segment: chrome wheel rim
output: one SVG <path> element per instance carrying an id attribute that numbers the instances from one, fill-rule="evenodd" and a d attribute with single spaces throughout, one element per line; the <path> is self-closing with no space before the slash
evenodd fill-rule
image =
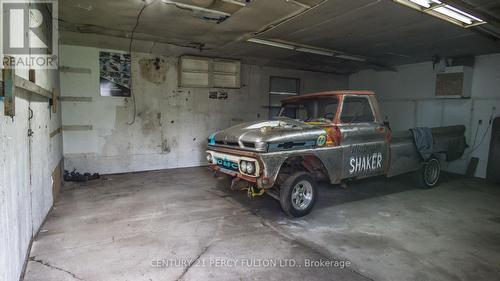
<path id="1" fill-rule="evenodd" d="M 291 199 L 293 207 L 298 210 L 303 210 L 307 209 L 310 205 L 313 199 L 313 191 L 312 184 L 306 180 L 302 180 L 296 184 L 292 190 Z"/>
<path id="2" fill-rule="evenodd" d="M 436 159 L 432 159 L 426 164 L 425 173 L 425 179 L 427 184 L 431 186 L 435 184 L 439 178 L 440 170 L 439 163 Z"/>

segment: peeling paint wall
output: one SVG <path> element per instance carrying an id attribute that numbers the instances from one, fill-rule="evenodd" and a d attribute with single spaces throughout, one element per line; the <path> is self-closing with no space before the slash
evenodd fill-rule
<path id="1" fill-rule="evenodd" d="M 500 54 L 477 56 L 473 70 L 471 99 L 436 99 L 434 95 L 435 91 L 435 73 L 431 62 L 406 65 L 398 67 L 396 72 L 377 72 L 369 70 L 359 72 L 350 76 L 349 81 L 351 89 L 368 89 L 375 90 L 380 101 L 383 116 L 387 116 L 394 130 L 404 130 L 412 127 L 423 126 L 433 127 L 460 124 L 467 126 L 466 135 L 468 146 L 473 145 L 476 138 L 475 149 L 471 154 L 470 147 L 462 158 L 448 165 L 447 170 L 458 173 L 464 174 L 471 157 L 476 157 L 480 158 L 475 176 L 484 178 L 486 174 L 489 146 L 491 135 L 491 127 L 488 131 L 489 121 L 493 107 L 497 107 L 494 116 L 500 116 Z M 482 120 L 482 125 L 478 125 L 478 120 Z M 483 143 L 480 142 L 486 131 Z M 474 136 L 478 130 L 477 138 Z"/>
<path id="2" fill-rule="evenodd" d="M 0 100 L 0 262 L 0 280 L 19 280 L 31 238 L 36 234 L 53 203 L 52 192 L 53 184 L 52 173 L 62 159 L 62 135 L 59 134 L 51 138 L 49 134 L 61 126 L 61 116 L 60 111 L 52 114 L 48 99 L 19 90 L 16 94 L 16 116 L 12 119 L 4 115 L 4 103 Z M 58 76 L 57 71 L 37 70 L 36 75 L 37 84 L 48 90 L 58 86 Z M 17 70 L 17 75 L 28 80 L 28 71 Z M 33 133 L 31 140 L 28 136 L 28 130 L 30 123 Z M 33 119 L 28 120 L 29 112 L 28 107 L 33 110 Z"/>
<path id="3" fill-rule="evenodd" d="M 301 78 L 301 93 L 344 88 L 347 88 L 347 76 L 338 76 L 329 74 L 247 65 L 242 65 L 242 89 L 225 89 L 228 93 L 228 99 L 224 100 L 209 99 L 209 91 L 214 89 L 178 88 L 177 73 L 177 57 L 163 57 L 167 63 L 165 81 L 161 75 L 151 75 L 150 71 L 144 71 L 144 63 L 139 63 L 156 58 L 152 55 L 133 52 L 132 59 L 133 85 L 137 108 L 136 122 L 130 126 L 126 123 L 132 119 L 133 106 L 131 98 L 113 97 L 101 97 L 99 92 L 98 53 L 101 49 L 88 47 L 62 45 L 60 49 L 61 65 L 89 69 L 91 74 L 66 72 L 61 73 L 61 96 L 88 97 L 92 98 L 92 102 L 63 102 L 63 125 L 91 125 L 93 130 L 79 131 L 64 131 L 64 156 L 66 169 L 76 169 L 81 172 L 117 173 L 204 165 L 205 159 L 206 139 L 211 132 L 245 121 L 267 118 L 269 75 Z"/>

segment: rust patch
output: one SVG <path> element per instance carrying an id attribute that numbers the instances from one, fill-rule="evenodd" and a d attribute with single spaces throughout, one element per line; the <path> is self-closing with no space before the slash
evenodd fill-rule
<path id="1" fill-rule="evenodd" d="M 145 80 L 153 83 L 160 84 L 166 81 L 167 70 L 168 70 L 166 61 L 163 56 L 158 56 L 153 58 L 144 58 L 139 61 L 140 71 L 141 77 Z"/>

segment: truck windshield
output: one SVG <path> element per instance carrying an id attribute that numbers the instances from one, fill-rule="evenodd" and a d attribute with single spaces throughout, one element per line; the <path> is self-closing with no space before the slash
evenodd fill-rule
<path id="1" fill-rule="evenodd" d="M 331 122 L 334 118 L 336 114 L 338 105 L 338 100 L 335 96 L 334 98 L 328 98 L 305 100 L 298 101 L 294 102 L 284 103 L 282 107 L 278 116 L 281 117 L 286 117 L 303 121 L 308 122 Z"/>

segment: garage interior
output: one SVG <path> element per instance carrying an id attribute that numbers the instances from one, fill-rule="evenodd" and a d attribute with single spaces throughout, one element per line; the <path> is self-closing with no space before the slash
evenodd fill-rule
<path id="1" fill-rule="evenodd" d="M 500 280 L 500 2 L 493 0 L 267 0 L 63 0 L 44 7 L 57 28 L 51 50 L 57 55 L 58 69 L 19 67 L 12 69 L 3 66 L 0 99 L 0 280 L 437 280 Z M 246 192 L 231 191 L 227 183 L 207 168 L 207 139 L 213 133 L 244 122 L 272 119 L 279 111 L 281 99 L 312 93 L 347 89 L 375 91 L 383 118 L 393 131 L 422 127 L 464 125 L 468 147 L 460 159 L 444 164 L 439 186 L 431 189 L 416 188 L 411 175 L 366 178 L 339 185 L 322 182 L 318 184 L 318 200 L 312 213 L 296 219 L 281 212 L 280 203 L 268 195 L 249 199 Z M 105 77 L 103 73 L 126 73 L 118 78 L 126 84 L 114 83 L 116 76 Z"/>

